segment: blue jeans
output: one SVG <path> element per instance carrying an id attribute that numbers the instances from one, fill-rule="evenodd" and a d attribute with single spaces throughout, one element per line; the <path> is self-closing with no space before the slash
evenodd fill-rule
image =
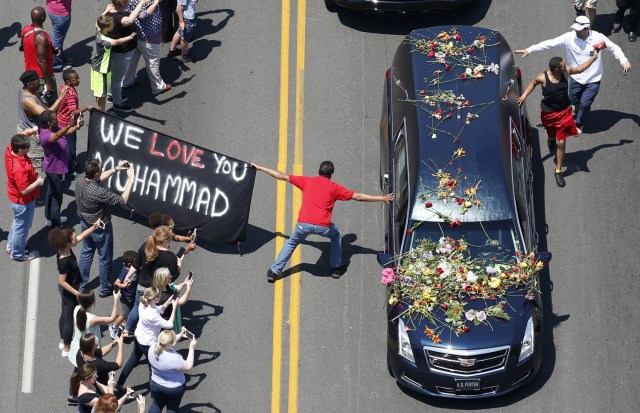
<path id="1" fill-rule="evenodd" d="M 122 84 L 129 69 L 133 54 L 133 50 L 130 51 L 125 53 L 112 53 L 110 57 L 111 61 L 111 81 L 110 85 L 111 89 L 110 91 L 112 95 L 114 105 L 121 105 L 124 103 L 122 99 L 122 86 L 131 86 L 135 78 L 131 80 L 131 84 Z"/>
<path id="2" fill-rule="evenodd" d="M 150 346 L 143 345 L 139 343 L 135 338 L 133 350 L 129 358 L 124 366 L 122 371 L 117 381 L 117 385 L 124 386 L 126 380 L 136 366 L 139 364 L 142 357 L 147 357 Z M 151 366 L 148 362 L 149 370 L 149 378 L 151 375 Z"/>
<path id="3" fill-rule="evenodd" d="M 184 384 L 175 388 L 170 388 L 162 386 L 151 380 L 150 384 L 150 388 L 152 396 L 152 404 L 149 410 L 149 413 L 161 413 L 166 406 L 167 413 L 177 413 L 182 399 L 186 389 Z"/>
<path id="4" fill-rule="evenodd" d="M 139 313 L 138 306 L 139 308 L 140 299 L 144 294 L 144 290 L 136 289 L 136 292 L 134 301 L 133 306 L 127 318 L 127 322 L 125 328 L 126 332 L 132 333 L 134 332 L 139 319 Z"/>
<path id="5" fill-rule="evenodd" d="M 330 258 L 331 266 L 335 268 L 342 265 L 342 254 L 341 235 L 336 225 L 332 223 L 328 227 L 305 223 L 296 223 L 295 228 L 289 239 L 285 243 L 271 269 L 276 274 L 280 274 L 296 248 L 298 244 L 305 240 L 308 235 L 313 234 L 319 235 L 331 239 L 331 251 Z"/>
<path id="6" fill-rule="evenodd" d="M 9 232 L 8 236 L 7 251 L 11 251 L 11 257 L 14 259 L 19 259 L 25 257 L 25 249 L 27 242 L 28 232 L 32 225 L 35 209 L 35 201 L 32 201 L 26 204 L 10 203 L 14 215 L 14 219 Z"/>
<path id="7" fill-rule="evenodd" d="M 54 53 L 54 69 L 59 70 L 63 67 L 65 59 L 63 44 L 70 26 L 71 20 L 71 15 L 63 16 L 56 15 L 46 12 L 52 24 L 51 37 L 52 44 L 54 49 L 59 49 L 61 54 L 57 55 Z"/>
<path id="8" fill-rule="evenodd" d="M 47 191 L 45 199 L 45 218 L 52 221 L 52 226 L 57 227 L 61 226 L 60 215 L 62 203 L 64 186 L 64 175 L 60 174 L 46 173 L 47 180 L 49 184 L 47 188 Z"/>
<path id="9" fill-rule="evenodd" d="M 107 293 L 113 289 L 113 282 L 111 274 L 113 257 L 113 228 L 110 221 L 103 229 L 97 229 L 88 237 L 83 241 L 79 265 L 80 272 L 82 279 L 79 289 L 83 290 L 89 281 L 90 270 L 92 265 L 94 254 L 97 250 L 99 258 L 100 293 Z M 81 231 L 87 230 L 90 226 L 87 222 L 81 219 Z"/>
<path id="10" fill-rule="evenodd" d="M 575 122 L 578 127 L 584 126 L 584 120 L 590 112 L 592 103 L 593 103 L 599 91 L 600 85 L 600 81 L 584 84 L 584 85 L 577 82 L 572 77 L 570 80 L 569 94 L 570 100 L 572 105 L 580 105 L 575 115 Z"/>

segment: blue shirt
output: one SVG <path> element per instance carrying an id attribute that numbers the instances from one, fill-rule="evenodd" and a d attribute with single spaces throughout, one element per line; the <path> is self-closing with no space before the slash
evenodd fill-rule
<path id="1" fill-rule="evenodd" d="M 127 297 L 134 297 L 135 295 L 136 290 L 137 286 L 137 280 L 133 282 L 128 286 L 128 287 L 122 290 L 121 291 L 122 296 Z M 119 281 L 123 282 L 129 270 L 129 268 L 125 267 L 124 266 L 119 275 L 118 278 Z"/>
<path id="2" fill-rule="evenodd" d="M 180 354 L 171 348 L 169 350 L 160 352 L 157 358 L 154 352 L 156 344 L 149 347 L 147 358 L 151 366 L 151 380 L 156 383 L 164 387 L 171 388 L 176 388 L 182 386 L 185 382 L 184 374 L 180 370 L 185 361 Z"/>
<path id="3" fill-rule="evenodd" d="M 135 21 L 137 28 L 137 39 L 151 43 L 155 43 L 159 44 L 161 40 L 162 22 L 162 17 L 160 7 L 156 6 L 154 13 L 150 15 L 147 14 L 147 9 L 153 4 L 152 2 L 147 5 L 143 6 L 141 11 Z M 130 0 L 126 12 L 131 13 L 141 0 Z"/>

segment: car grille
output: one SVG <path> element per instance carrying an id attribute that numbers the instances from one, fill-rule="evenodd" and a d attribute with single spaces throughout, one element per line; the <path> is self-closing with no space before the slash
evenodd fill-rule
<path id="1" fill-rule="evenodd" d="M 470 376 L 485 373 L 492 371 L 504 369 L 507 361 L 510 348 L 509 346 L 500 347 L 478 350 L 469 351 L 461 350 L 448 350 L 444 351 L 440 348 L 425 347 L 424 349 L 428 364 L 431 370 L 453 375 Z"/>

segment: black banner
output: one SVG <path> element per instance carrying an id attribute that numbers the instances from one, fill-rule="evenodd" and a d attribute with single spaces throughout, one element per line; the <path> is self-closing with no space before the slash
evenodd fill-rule
<path id="1" fill-rule="evenodd" d="M 136 213 L 147 217 L 154 212 L 166 213 L 173 218 L 176 228 L 184 230 L 198 228 L 198 237 L 215 242 L 233 242 L 245 240 L 256 170 L 247 163 L 154 131 L 94 109 L 90 117 L 89 128 L 88 159 L 100 159 L 105 170 L 114 166 L 121 160 L 127 159 L 135 170 L 135 181 L 128 204 Z M 120 171 L 101 183 L 119 194 L 124 190 L 127 177 L 126 173 Z"/>

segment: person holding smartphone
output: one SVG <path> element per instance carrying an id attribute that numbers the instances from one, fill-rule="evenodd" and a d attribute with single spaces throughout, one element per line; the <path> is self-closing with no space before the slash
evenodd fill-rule
<path id="1" fill-rule="evenodd" d="M 161 412 L 165 407 L 168 413 L 178 412 L 182 398 L 186 390 L 184 373 L 192 369 L 194 365 L 196 341 L 195 337 L 183 327 L 181 332 L 177 335 L 171 330 L 163 331 L 158 337 L 157 343 L 148 349 L 148 358 L 151 368 L 151 376 L 150 387 L 153 401 L 149 412 Z M 172 348 L 176 342 L 183 337 L 189 337 L 190 341 L 188 354 L 186 360 Z"/>
<path id="2" fill-rule="evenodd" d="M 125 330 L 127 336 L 132 334 L 135 330 L 138 319 L 138 306 L 145 289 L 151 287 L 153 283 L 153 276 L 156 269 L 166 267 L 169 271 L 171 275 L 171 282 L 175 281 L 179 276 L 184 256 L 178 257 L 171 249 L 171 245 L 173 233 L 171 229 L 167 226 L 160 226 L 154 229 L 153 234 L 149 236 L 144 244 L 139 248 L 136 260 L 129 270 L 124 280 L 126 284 L 134 274 L 138 274 L 138 285 L 132 310 L 129 314 L 126 325 Z M 195 244 L 189 244 L 185 250 L 187 253 L 196 248 Z"/>
<path id="3" fill-rule="evenodd" d="M 177 304 L 176 314 L 174 320 L 174 325 L 173 329 L 175 333 L 180 333 L 182 325 L 180 308 L 187 302 L 192 289 L 193 281 L 192 273 L 181 283 L 176 285 L 171 282 L 171 277 L 168 268 L 163 267 L 156 270 L 154 274 L 153 286 L 161 292 L 161 298 L 159 304 L 160 306 L 173 297 Z M 163 318 L 168 319 L 173 309 L 167 306 L 163 314 Z M 186 292 L 181 297 L 179 293 L 186 288 Z"/>

